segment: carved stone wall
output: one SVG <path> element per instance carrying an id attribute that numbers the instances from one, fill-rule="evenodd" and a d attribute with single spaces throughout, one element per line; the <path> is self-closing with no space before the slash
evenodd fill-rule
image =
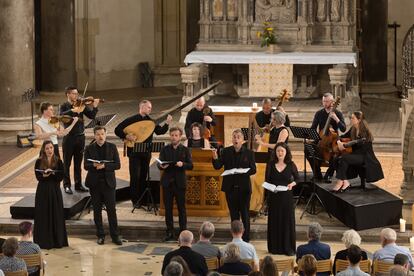
<path id="1" fill-rule="evenodd" d="M 198 50 L 260 50 L 260 41 L 256 34 L 263 29 L 263 22 L 269 22 L 274 29 L 280 46 L 283 50 L 324 51 L 352 51 L 355 44 L 355 32 L 356 0 L 200 0 L 200 41 L 197 47 Z"/>

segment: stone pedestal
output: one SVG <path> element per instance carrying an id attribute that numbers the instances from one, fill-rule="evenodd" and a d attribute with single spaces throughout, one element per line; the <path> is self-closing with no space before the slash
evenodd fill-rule
<path id="1" fill-rule="evenodd" d="M 403 182 L 401 186 L 400 196 L 403 197 L 404 203 L 414 203 L 414 89 L 410 89 L 408 92 L 408 98 L 403 100 L 402 101 L 401 113 L 402 139 L 402 143 L 403 163 L 402 165 L 404 174 L 404 178 Z"/>
<path id="2" fill-rule="evenodd" d="M 0 130 L 27 130 L 31 128 L 30 109 L 30 103 L 22 103 L 22 95 L 27 88 L 34 88 L 34 2 L 23 0 L 1 0 L 0 17 L 0 54 L 0 95 L 2 99 L 0 103 Z"/>

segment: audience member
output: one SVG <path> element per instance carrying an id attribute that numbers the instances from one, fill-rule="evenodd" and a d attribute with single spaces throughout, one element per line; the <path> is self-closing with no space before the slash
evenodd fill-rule
<path id="1" fill-rule="evenodd" d="M 336 264 L 336 260 L 338 259 L 343 260 L 347 260 L 347 252 L 348 248 L 352 245 L 355 245 L 360 246 L 361 242 L 361 238 L 359 234 L 354 230 L 351 229 L 344 232 L 342 237 L 342 241 L 344 244 L 346 249 L 338 251 L 335 256 L 332 270 L 335 274 Z M 361 250 L 361 254 L 362 260 L 367 260 L 367 254 L 365 251 Z"/>
<path id="2" fill-rule="evenodd" d="M 304 276 L 315 276 L 317 272 L 317 261 L 313 254 L 307 254 L 301 257 L 299 264 L 300 268 L 300 269 L 303 273 Z"/>
<path id="3" fill-rule="evenodd" d="M 27 269 L 25 262 L 22 259 L 14 257 L 18 248 L 18 240 L 14 237 L 9 237 L 3 244 L 2 249 L 4 256 L 0 260 L 0 268 L 3 272 L 26 271 Z"/>
<path id="4" fill-rule="evenodd" d="M 408 275 L 406 270 L 402 266 L 398 265 L 395 265 L 391 267 L 390 271 L 389 276 L 406 276 Z"/>
<path id="5" fill-rule="evenodd" d="M 182 257 L 177 255 L 177 256 L 172 257 L 170 262 L 176 262 L 180 263 L 183 268 L 182 276 L 192 276 L 193 274 L 191 272 L 187 263 Z"/>
<path id="6" fill-rule="evenodd" d="M 251 244 L 244 241 L 243 241 L 242 237 L 244 232 L 244 228 L 243 223 L 239 220 L 234 220 L 231 224 L 231 233 L 233 238 L 231 242 L 235 244 L 239 247 L 241 259 L 249 259 L 254 260 L 254 265 L 253 269 L 254 271 L 259 270 L 259 259 L 254 246 Z M 225 252 L 228 245 L 226 245 L 223 249 Z"/>
<path id="7" fill-rule="evenodd" d="M 192 273 L 198 275 L 205 276 L 208 271 L 207 265 L 204 257 L 198 253 L 193 251 L 191 247 L 193 239 L 193 235 L 189 230 L 185 230 L 180 233 L 179 242 L 180 248 L 176 250 L 170 252 L 166 254 L 163 261 L 162 270 L 162 275 L 166 267 L 170 262 L 171 258 L 175 256 L 181 256 L 187 263 Z"/>
<path id="8" fill-rule="evenodd" d="M 163 276 L 182 276 L 183 274 L 183 268 L 181 264 L 177 262 L 173 261 L 167 265 L 163 274 Z"/>
<path id="9" fill-rule="evenodd" d="M 247 263 L 245 263 L 241 262 L 240 249 L 238 245 L 234 243 L 229 243 L 231 244 L 226 245 L 225 250 L 223 253 L 224 258 L 224 262 L 222 266 L 221 265 L 218 271 L 222 273 L 233 275 L 246 275 L 253 270 L 252 269 Z"/>
<path id="10" fill-rule="evenodd" d="M 16 255 L 20 256 L 22 255 L 26 255 L 37 254 L 41 252 L 40 248 L 36 243 L 32 242 L 32 240 L 33 224 L 28 221 L 24 221 L 19 224 L 19 231 L 21 235 Z M 39 267 L 35 266 L 37 267 L 27 267 L 27 270 L 30 276 L 40 275 L 39 274 Z"/>
<path id="11" fill-rule="evenodd" d="M 211 271 L 206 275 L 209 276 L 220 276 L 220 273 L 216 271 Z"/>
<path id="12" fill-rule="evenodd" d="M 250 276 L 264 276 L 264 274 L 260 271 L 252 271 L 247 275 Z M 278 276 L 276 273 L 275 276 Z"/>
<path id="13" fill-rule="evenodd" d="M 337 274 L 339 276 L 368 276 L 370 275 L 360 270 L 359 264 L 362 258 L 362 253 L 360 248 L 356 245 L 350 245 L 347 251 L 347 257 L 349 264 L 348 268 L 346 270 L 342 271 Z"/>
<path id="14" fill-rule="evenodd" d="M 201 225 L 200 230 L 200 239 L 196 244 L 192 245 L 192 250 L 202 255 L 207 258 L 210 257 L 219 257 L 221 256 L 220 251 L 218 247 L 211 244 L 211 240 L 214 235 L 215 229 L 214 225 L 210 222 L 206 221 Z"/>
<path id="15" fill-rule="evenodd" d="M 406 255 L 399 253 L 400 254 L 396 254 L 394 258 L 394 265 L 399 265 L 403 267 L 409 275 L 414 275 L 414 274 L 410 269 L 409 259 L 408 259 L 407 255 Z"/>
<path id="16" fill-rule="evenodd" d="M 407 256 L 411 267 L 413 267 L 413 260 L 409 249 L 403 246 L 399 246 L 396 244 L 397 236 L 396 232 L 392 229 L 388 228 L 384 228 L 381 232 L 380 236 L 382 248 L 376 251 L 373 255 L 373 260 L 380 260 L 388 262 L 393 262 L 396 254 L 403 254 Z"/>
<path id="17" fill-rule="evenodd" d="M 260 270 L 263 274 L 265 276 L 278 276 L 278 271 L 276 265 L 276 264 L 271 256 L 265 256 L 263 260 L 260 265 Z"/>

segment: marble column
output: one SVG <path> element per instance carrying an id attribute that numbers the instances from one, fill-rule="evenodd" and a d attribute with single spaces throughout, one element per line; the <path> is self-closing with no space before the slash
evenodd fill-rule
<path id="1" fill-rule="evenodd" d="M 0 130 L 26 130 L 31 129 L 31 124 L 30 103 L 22 103 L 22 95 L 27 88 L 34 88 L 34 1 L 20 0 L 2 0 L 0 3 L 0 67 L 0 96 L 2 100 L 0 102 Z"/>

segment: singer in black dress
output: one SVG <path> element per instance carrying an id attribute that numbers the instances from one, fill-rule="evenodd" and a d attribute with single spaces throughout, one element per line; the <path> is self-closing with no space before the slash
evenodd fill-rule
<path id="1" fill-rule="evenodd" d="M 33 236 L 34 242 L 38 244 L 42 249 L 61 248 L 68 245 L 67 234 L 65 224 L 64 212 L 62 194 L 60 187 L 60 183 L 63 178 L 63 163 L 54 153 L 54 147 L 52 141 L 45 141 L 42 146 L 40 157 L 36 162 L 35 167 L 35 174 L 38 181 L 35 198 L 35 205 L 34 228 Z"/>
<path id="2" fill-rule="evenodd" d="M 292 189 L 296 184 L 298 177 L 298 171 L 296 166 L 292 159 L 291 153 L 287 144 L 281 142 L 276 144 L 273 158 L 267 165 L 266 169 L 265 180 L 267 182 L 279 186 L 287 186 L 289 191 L 277 192 L 278 193 L 270 192 L 268 194 L 268 251 L 272 254 L 281 254 L 291 256 L 295 254 L 296 245 L 295 222 L 295 217 L 293 204 L 293 196 Z"/>

